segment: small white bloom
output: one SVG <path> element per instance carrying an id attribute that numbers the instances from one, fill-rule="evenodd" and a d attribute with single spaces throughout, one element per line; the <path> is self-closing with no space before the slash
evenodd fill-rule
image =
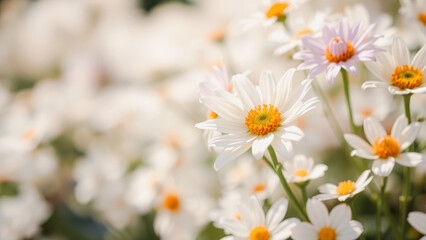
<path id="1" fill-rule="evenodd" d="M 303 222 L 298 223 L 296 227 L 294 228 L 291 237 L 295 240 L 332 240 L 336 239 L 353 240 L 358 238 L 363 231 L 362 225 L 357 221 L 351 220 L 351 208 L 345 204 L 341 204 L 333 208 L 329 214 L 325 205 L 320 201 L 309 199 L 307 203 L 307 213 L 311 223 Z"/>
<path id="2" fill-rule="evenodd" d="M 265 216 L 264 212 L 260 203 L 255 196 L 251 196 L 249 204 L 241 203 L 238 208 L 240 214 L 241 220 L 235 219 L 223 219 L 222 224 L 227 232 L 231 233 L 233 235 L 223 238 L 228 240 L 233 239 L 243 240 L 245 239 L 250 240 L 285 239 L 289 238 L 295 225 L 300 222 L 297 218 L 292 218 L 282 221 L 287 211 L 288 204 L 288 200 L 283 198 L 274 203 Z"/>
<path id="3" fill-rule="evenodd" d="M 357 194 L 365 190 L 365 188 L 372 180 L 373 176 L 368 177 L 370 170 L 366 170 L 361 174 L 355 182 L 348 180 L 340 182 L 336 187 L 336 185 L 327 183 L 319 187 L 320 194 L 313 198 L 321 201 L 326 200 L 333 199 L 337 198 L 340 201 L 344 201 L 348 198 L 352 197 Z"/>
<path id="4" fill-rule="evenodd" d="M 413 143 L 420 129 L 420 124 L 416 122 L 409 125 L 406 116 L 402 115 L 395 121 L 390 134 L 388 134 L 382 125 L 373 118 L 367 118 L 364 122 L 364 131 L 369 143 L 368 143 L 358 136 L 351 134 L 345 134 L 344 136 L 349 145 L 355 148 L 351 154 L 362 158 L 374 160 L 372 167 L 373 173 L 379 176 L 388 176 L 391 172 L 396 162 L 404 166 L 410 167 L 414 167 L 418 165 L 423 161 L 423 157 L 420 153 L 412 152 L 401 153 Z"/>
<path id="5" fill-rule="evenodd" d="M 328 167 L 324 164 L 320 164 L 314 165 L 314 161 L 312 157 L 307 157 L 304 155 L 297 155 L 290 160 L 282 162 L 284 167 L 283 172 L 286 178 L 290 182 L 303 182 L 315 179 L 323 176 Z"/>
<path id="6" fill-rule="evenodd" d="M 408 217 L 407 221 L 418 231 L 424 235 L 420 240 L 426 240 L 426 218 L 426 214 L 421 212 L 410 212 L 408 215 Z"/>
<path id="7" fill-rule="evenodd" d="M 366 67 L 381 81 L 368 81 L 363 84 L 362 87 L 364 89 L 372 87 L 378 87 L 387 89 L 392 94 L 402 95 L 412 93 L 426 93 L 426 82 L 423 77 L 426 73 L 426 46 L 423 46 L 417 53 L 411 61 L 410 60 L 409 50 L 404 40 L 399 37 L 394 37 L 392 47 L 392 53 L 387 52 L 377 53 L 376 56 L 377 61 L 366 63 Z"/>

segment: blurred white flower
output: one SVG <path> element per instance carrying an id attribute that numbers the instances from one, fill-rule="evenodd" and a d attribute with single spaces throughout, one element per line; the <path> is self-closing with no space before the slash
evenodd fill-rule
<path id="1" fill-rule="evenodd" d="M 302 155 L 295 155 L 291 160 L 287 160 L 283 161 L 283 172 L 288 182 L 294 182 L 298 183 L 307 181 L 315 179 L 323 176 L 328 167 L 324 164 L 320 164 L 314 165 L 314 161 L 313 158 Z"/>
<path id="2" fill-rule="evenodd" d="M 424 235 L 420 240 L 426 240 L 426 215 L 425 213 L 416 211 L 418 212 L 410 212 L 408 215 L 407 221 L 418 231 Z"/>

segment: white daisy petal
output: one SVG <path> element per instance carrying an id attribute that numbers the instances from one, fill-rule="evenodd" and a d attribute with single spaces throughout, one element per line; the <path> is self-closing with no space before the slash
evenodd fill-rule
<path id="1" fill-rule="evenodd" d="M 368 118 L 364 120 L 364 131 L 367 138 L 370 143 L 370 144 L 374 144 L 374 141 L 380 137 L 388 135 L 387 134 L 385 130 L 381 124 L 379 122 L 372 118 Z"/>
<path id="2" fill-rule="evenodd" d="M 375 175 L 382 176 L 389 176 L 393 169 L 395 163 L 395 159 L 391 157 L 386 160 L 380 159 L 374 160 L 372 167 L 372 170 Z"/>
<path id="3" fill-rule="evenodd" d="M 320 228 L 329 224 L 329 220 L 328 211 L 325 205 L 320 201 L 312 199 L 308 199 L 307 206 L 307 210 L 308 216 L 313 225 Z"/>
<path id="4" fill-rule="evenodd" d="M 403 115 L 400 115 L 395 122 L 392 128 L 391 132 L 391 136 L 396 139 L 397 138 L 401 135 L 403 130 L 407 127 L 408 123 L 408 122 L 407 118 Z"/>
<path id="5" fill-rule="evenodd" d="M 344 229 L 346 224 L 350 221 L 352 216 L 350 207 L 345 204 L 339 204 L 339 205 L 333 208 L 330 212 L 330 226 L 332 227 L 339 232 Z"/>
<path id="6" fill-rule="evenodd" d="M 403 151 L 411 145 L 414 141 L 419 131 L 421 126 L 420 123 L 416 122 L 409 125 L 409 126 L 405 128 L 397 138 L 398 141 L 400 145 L 400 151 Z"/>
<path id="7" fill-rule="evenodd" d="M 251 144 L 246 144 L 237 148 L 227 151 L 225 151 L 219 154 L 214 163 L 214 167 L 216 171 L 220 169 L 238 157 L 248 150 L 251 146 Z"/>
<path id="8" fill-rule="evenodd" d="M 248 230 L 246 226 L 244 225 L 242 221 L 231 219 L 224 219 L 222 222 L 224 228 L 232 234 L 237 237 L 248 237 Z"/>
<path id="9" fill-rule="evenodd" d="M 242 100 L 245 110 L 249 110 L 261 104 L 261 100 L 258 92 L 256 88 L 253 84 L 246 76 L 241 74 L 236 74 L 238 75 L 233 76 L 233 80 L 236 92 L 238 93 L 238 95 Z"/>
<path id="10" fill-rule="evenodd" d="M 425 235 L 426 235 L 426 213 L 418 212 L 410 212 L 408 215 L 407 221 L 409 222 L 411 226 L 413 226 L 416 230 Z"/>
<path id="11" fill-rule="evenodd" d="M 294 229 L 299 222 L 300 224 L 300 220 L 296 218 L 289 218 L 279 224 L 276 228 L 271 231 L 272 236 L 270 240 L 277 240 L 286 239 L 290 237 L 292 233 L 292 229 Z"/>
<path id="12" fill-rule="evenodd" d="M 292 233 L 291 237 L 295 240 L 313 240 L 318 239 L 318 233 L 314 226 L 306 222 L 300 222 L 292 229 Z"/>
<path id="13" fill-rule="evenodd" d="M 392 54 L 396 57 L 394 57 L 397 66 L 410 65 L 409 51 L 407 46 L 403 39 L 400 37 L 394 37 L 392 47 Z"/>
<path id="14" fill-rule="evenodd" d="M 287 211 L 288 204 L 288 200 L 284 198 L 281 198 L 273 204 L 271 208 L 269 209 L 267 214 L 266 217 L 266 224 L 270 229 L 274 229 L 280 222 L 284 217 Z"/>
<path id="15" fill-rule="evenodd" d="M 409 153 L 404 153 L 400 154 L 396 157 L 396 161 L 397 163 L 407 167 L 415 167 L 425 161 L 424 157 L 421 153 L 411 152 L 407 152 Z"/>
<path id="16" fill-rule="evenodd" d="M 268 134 L 268 135 L 264 137 L 260 137 L 256 138 L 253 142 L 252 149 L 252 153 L 255 159 L 257 160 L 261 159 L 264 155 L 266 150 L 273 140 L 275 135 L 273 134 Z"/>
<path id="17" fill-rule="evenodd" d="M 259 201 L 256 197 L 257 196 L 251 196 L 250 199 L 250 203 L 249 203 L 251 214 L 252 212 L 252 218 L 254 222 L 252 223 L 254 223 L 253 227 L 259 225 L 265 225 L 265 217 L 263 209 Z"/>
<path id="18" fill-rule="evenodd" d="M 275 94 L 275 88 L 276 90 L 275 83 L 275 78 L 271 71 L 263 71 L 261 74 L 260 81 L 259 86 L 260 84 L 260 89 L 262 93 L 263 103 L 268 104 L 274 104 Z"/>
<path id="19" fill-rule="evenodd" d="M 371 146 L 368 143 L 358 136 L 353 134 L 345 134 L 344 137 L 350 146 L 356 149 L 358 149 L 362 151 L 371 155 L 375 154 L 374 153 Z"/>

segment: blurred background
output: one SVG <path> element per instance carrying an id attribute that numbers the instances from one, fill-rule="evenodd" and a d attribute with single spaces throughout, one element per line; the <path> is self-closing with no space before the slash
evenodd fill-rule
<path id="1" fill-rule="evenodd" d="M 255 83 L 262 69 L 271 69 L 278 78 L 289 68 L 300 64 L 288 55 L 273 55 L 278 43 L 271 41 L 269 31 L 261 27 L 242 33 L 235 30 L 238 21 L 261 9 L 262 0 L 195 0 L 191 1 L 145 0 L 0 0 L 0 239 L 88 240 L 105 239 L 185 239 L 219 239 L 226 234 L 213 223 L 228 203 L 237 201 L 228 194 L 230 189 L 246 195 L 259 194 L 267 207 L 283 194 L 274 175 L 260 163 L 247 156 L 216 173 L 213 168 L 215 154 L 207 146 L 205 139 L 207 134 L 195 128 L 194 124 L 205 120 L 207 111 L 198 101 L 198 84 L 215 73 L 211 66 L 217 65 L 228 76 L 250 70 Z M 315 195 L 319 184 L 357 178 L 358 174 L 344 158 L 337 139 L 319 108 L 302 118 L 299 124 L 309 137 L 295 147 L 297 153 L 302 153 L 328 165 L 329 169 L 325 177 L 309 186 L 309 196 Z M 298 13 L 305 17 L 321 8 L 343 14 L 346 8 L 362 2 L 372 23 L 384 14 L 393 31 L 403 36 L 413 51 L 424 45 L 424 36 L 399 14 L 400 3 L 394 0 L 370 1 L 313 0 Z M 372 93 L 364 99 L 358 90 L 354 90 L 355 104 L 361 120 L 363 112 L 380 108 L 385 123 L 390 126 L 402 109 L 400 101 L 388 98 L 382 93 Z M 320 77 L 343 129 L 349 129 L 340 83 L 329 85 Z M 366 232 L 370 231 L 374 217 L 374 200 L 363 194 L 357 201 Z M 424 168 L 416 173 L 414 191 L 417 197 L 412 210 L 424 211 L 426 199 Z M 389 181 L 389 190 L 400 191 L 401 168 L 397 168 Z M 413 100 L 414 115 L 424 114 L 425 98 L 417 95 Z M 390 215 L 398 210 L 397 194 L 389 198 Z M 358 89 L 362 78 L 367 79 L 370 74 L 362 68 L 360 77 L 351 79 Z M 411 228 L 409 234 L 414 240 L 419 234 Z M 289 209 L 287 216 L 296 216 L 294 209 Z M 371 105 L 371 98 L 378 104 Z"/>

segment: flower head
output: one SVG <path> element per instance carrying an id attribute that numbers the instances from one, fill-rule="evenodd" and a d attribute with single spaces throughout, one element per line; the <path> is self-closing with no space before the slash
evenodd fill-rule
<path id="1" fill-rule="evenodd" d="M 274 75 L 268 71 L 263 72 L 260 79 L 260 84 L 257 88 L 245 75 L 238 74 L 233 77 L 234 88 L 237 96 L 232 95 L 225 91 L 217 91 L 220 97 L 214 96 L 201 97 L 200 101 L 207 107 L 217 113 L 220 118 L 213 119 L 197 124 L 196 127 L 203 129 L 219 131 L 226 134 L 213 137 L 209 142 L 210 146 L 223 147 L 223 151 L 218 156 L 215 163 L 215 169 L 219 169 L 251 148 L 253 156 L 257 159 L 261 159 L 269 145 L 273 146 L 276 152 L 280 155 L 286 157 L 290 157 L 292 150 L 292 141 L 298 141 L 302 139 L 304 135 L 301 129 L 295 125 L 295 120 L 302 115 L 314 108 L 314 105 L 318 102 L 317 98 L 312 98 L 306 101 L 303 101 L 311 86 L 309 81 L 305 81 L 301 84 L 293 85 L 293 76 L 296 69 L 289 69 L 280 80 L 276 81 Z"/>
<path id="2" fill-rule="evenodd" d="M 328 168 L 325 164 L 320 164 L 314 165 L 314 161 L 312 158 L 301 155 L 297 155 L 289 161 L 285 161 L 283 164 L 284 168 L 283 171 L 285 175 L 289 182 L 303 182 L 321 177 Z"/>
<path id="3" fill-rule="evenodd" d="M 291 237 L 295 240 L 334 240 L 338 239 L 353 240 L 358 238 L 363 231 L 362 225 L 358 222 L 351 219 L 351 208 L 345 204 L 341 204 L 333 208 L 329 214 L 325 204 L 317 200 L 309 199 L 307 203 L 307 213 L 311 223 L 303 222 L 298 223 L 294 229 Z"/>
<path id="4" fill-rule="evenodd" d="M 322 72 L 326 71 L 326 78 L 329 83 L 333 83 L 341 68 L 356 76 L 358 72 L 356 62 L 375 61 L 374 52 L 381 51 L 372 44 L 379 38 L 369 36 L 374 25 L 370 25 L 366 28 L 362 28 L 360 23 L 354 26 L 350 26 L 346 18 L 339 22 L 339 27 L 337 31 L 326 25 L 322 28 L 322 39 L 317 39 L 312 36 L 302 36 L 302 43 L 309 49 L 295 53 L 294 58 L 305 61 L 298 68 L 298 70 L 311 70 L 307 78 L 312 78 Z"/>
<path id="5" fill-rule="evenodd" d="M 373 173 L 379 176 L 388 176 L 394 167 L 395 161 L 400 164 L 405 166 L 412 167 L 416 166 L 423 161 L 423 156 L 419 153 L 411 152 L 401 153 L 413 143 L 420 128 L 420 124 L 416 122 L 409 125 L 405 116 L 401 115 L 395 122 L 393 126 L 390 134 L 388 134 L 382 125 L 373 118 L 368 118 L 364 120 L 364 131 L 369 143 L 368 143 L 358 136 L 351 134 L 345 134 L 344 136 L 349 145 L 355 148 L 350 155 L 356 155 L 363 158 L 374 160 L 372 168 Z"/>
<path id="6" fill-rule="evenodd" d="M 408 48 L 403 39 L 399 37 L 395 37 L 392 46 L 392 54 L 388 52 L 380 53 L 376 54 L 377 61 L 366 63 L 367 68 L 381 81 L 368 81 L 364 83 L 362 87 L 364 88 L 376 87 L 387 88 L 391 94 L 426 93 L 426 83 L 425 79 L 426 75 L 426 46 L 423 47 L 414 57 L 412 61 L 410 61 L 409 52 Z"/>
<path id="7" fill-rule="evenodd" d="M 364 190 L 366 186 L 370 183 L 373 177 L 372 176 L 368 177 L 370 170 L 365 170 L 355 182 L 348 180 L 340 182 L 337 186 L 332 184 L 325 184 L 319 187 L 320 194 L 313 198 L 323 201 L 321 200 L 327 200 L 336 198 L 340 201 L 344 201 L 348 198 L 351 197 Z"/>
<path id="8" fill-rule="evenodd" d="M 227 233 L 233 234 L 225 239 L 238 239 L 257 240 L 280 239 L 287 239 L 292 234 L 291 230 L 300 222 L 297 218 L 292 218 L 282 221 L 286 213 L 288 205 L 288 200 L 283 198 L 274 203 L 265 216 L 264 212 L 260 203 L 255 196 L 251 196 L 249 204 L 240 203 L 238 208 L 240 215 L 240 219 L 230 218 L 224 218 L 221 223 Z"/>

